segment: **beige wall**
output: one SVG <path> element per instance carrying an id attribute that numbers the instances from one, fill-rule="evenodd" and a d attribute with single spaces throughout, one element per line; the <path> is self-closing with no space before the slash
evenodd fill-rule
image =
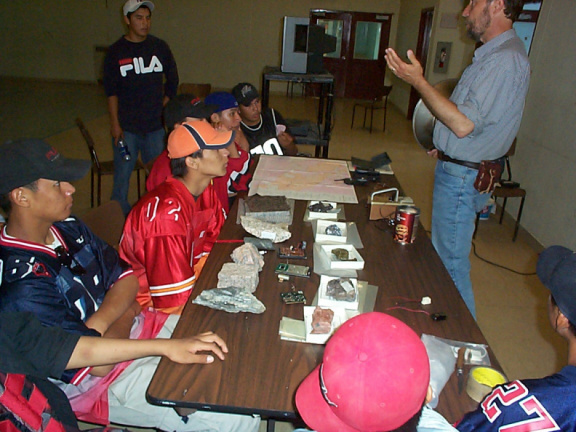
<path id="1" fill-rule="evenodd" d="M 282 21 L 284 16 L 308 16 L 311 7 L 335 10 L 351 10 L 394 14 L 392 28 L 395 33 L 400 0 L 358 0 L 353 2 L 338 0 L 322 0 L 312 3 L 302 0 L 270 0 L 248 1 L 215 0 L 208 2 L 193 2 L 185 0 L 155 1 L 152 33 L 168 42 L 175 56 L 179 68 L 180 82 L 210 82 L 214 87 L 228 88 L 245 79 L 259 85 L 262 68 L 266 65 L 280 65 Z M 121 10 L 124 0 L 62 0 L 58 2 L 31 0 L 24 2 L 0 1 L 0 50 L 2 57 L 0 64 L 0 75 L 96 81 L 94 45 L 107 46 L 123 34 Z"/>
<path id="2" fill-rule="evenodd" d="M 472 48 L 460 29 L 440 29 L 440 19 L 443 13 L 457 13 L 462 8 L 463 0 L 357 0 L 353 2 L 340 0 L 320 0 L 316 3 L 279 0 L 244 2 L 229 0 L 215 0 L 211 2 L 195 2 L 180 0 L 158 1 L 154 19 L 153 32 L 171 45 L 179 65 L 181 81 L 210 82 L 216 87 L 229 88 L 241 79 L 260 84 L 260 73 L 264 65 L 280 63 L 281 20 L 284 15 L 308 16 L 309 7 L 393 13 L 391 44 L 401 53 L 415 47 L 421 8 L 436 7 L 429 60 L 433 60 L 437 41 L 453 41 L 452 53 L 448 75 L 433 74 L 429 64 L 428 77 L 433 83 L 445 78 L 458 76 L 470 61 Z M 575 0 L 545 0 L 530 56 L 533 73 L 523 121 L 518 137 L 517 155 L 512 158 L 514 177 L 528 191 L 522 225 L 545 246 L 557 243 L 576 249 L 576 206 L 574 196 L 576 180 L 576 36 L 573 27 L 576 17 Z M 0 75 L 57 79 L 94 81 L 96 77 L 94 46 L 109 45 L 122 34 L 120 12 L 122 0 L 63 0 L 56 2 L 33 0 L 22 2 L 1 0 L 0 7 Z M 406 110 L 409 88 L 395 79 L 391 100 L 401 109 Z M 516 214 L 516 202 L 508 204 L 512 214 Z"/>
<path id="3" fill-rule="evenodd" d="M 471 61 L 474 45 L 464 34 L 461 14 L 463 6 L 462 0 L 401 0 L 400 14 L 398 23 L 397 40 L 396 44 L 391 44 L 402 58 L 406 59 L 406 53 L 409 48 L 415 51 L 418 39 L 420 17 L 422 9 L 434 8 L 434 14 L 428 58 L 426 69 L 426 77 L 433 84 L 446 79 L 459 77 L 465 68 Z M 390 75 L 394 89 L 390 100 L 406 114 L 410 95 L 410 86 L 397 78 Z M 450 61 L 447 73 L 434 73 L 433 64 L 436 52 L 436 46 L 438 42 L 452 42 Z M 440 23 L 443 15 L 458 16 L 458 28 L 443 28 Z"/>
<path id="4" fill-rule="evenodd" d="M 531 82 L 522 124 L 519 134 L 517 151 L 512 163 L 515 177 L 527 191 L 526 208 L 521 222 L 533 236 L 545 245 L 560 244 L 576 249 L 576 60 L 576 38 L 574 27 L 576 20 L 576 3 L 572 0 L 544 0 L 542 13 L 538 23 L 530 55 L 532 70 Z"/>

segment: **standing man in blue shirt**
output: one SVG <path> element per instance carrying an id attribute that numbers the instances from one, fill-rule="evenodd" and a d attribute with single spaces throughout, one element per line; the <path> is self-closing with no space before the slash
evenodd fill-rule
<path id="1" fill-rule="evenodd" d="M 474 52 L 473 63 L 466 69 L 449 99 L 441 95 L 423 76 L 423 70 L 412 50 L 408 50 L 408 63 L 401 60 L 393 49 L 388 48 L 385 55 L 389 67 L 395 75 L 414 87 L 420 94 L 424 102 L 437 119 L 433 140 L 436 148 L 429 153 L 438 159 L 435 172 L 432 223 L 432 242 L 473 316 L 476 315 L 471 281 L 469 256 L 476 214 L 485 206 L 490 196 L 475 189 L 474 184 L 479 172 L 480 162 L 500 160 L 508 151 L 519 129 L 530 77 L 530 67 L 523 43 L 514 32 L 513 25 L 523 8 L 523 0 L 471 0 L 463 12 L 469 36 L 476 41 L 484 44 Z"/>
<path id="2" fill-rule="evenodd" d="M 114 176 L 114 185 L 111 199 L 119 200 L 126 215 L 131 208 L 127 200 L 130 177 L 140 151 L 142 160 L 145 165 L 156 158 L 164 149 L 164 131 L 162 119 L 163 106 L 176 95 L 179 80 L 176 63 L 169 47 L 164 41 L 149 34 L 151 23 L 151 14 L 155 7 L 152 1 L 127 0 L 123 8 L 124 18 L 128 32 L 110 47 L 104 65 L 104 84 L 107 97 L 113 143 L 115 171 Z M 124 142 L 131 156 L 129 160 L 125 159 L 117 143 L 121 138 Z"/>

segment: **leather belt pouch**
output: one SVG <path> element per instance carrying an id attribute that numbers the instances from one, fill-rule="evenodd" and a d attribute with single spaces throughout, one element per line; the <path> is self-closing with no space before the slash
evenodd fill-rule
<path id="1" fill-rule="evenodd" d="M 494 189 L 496 185 L 500 180 L 501 175 L 503 170 L 502 164 L 498 161 L 492 161 L 485 160 L 481 161 L 477 176 L 475 180 L 474 187 L 478 192 L 482 194 L 487 193 L 491 193 Z"/>

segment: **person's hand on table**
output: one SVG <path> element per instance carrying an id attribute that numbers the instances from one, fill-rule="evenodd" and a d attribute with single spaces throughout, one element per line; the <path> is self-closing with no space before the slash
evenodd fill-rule
<path id="1" fill-rule="evenodd" d="M 191 364 L 195 363 L 202 364 L 206 364 L 214 362 L 214 356 L 210 354 L 198 354 L 202 352 L 211 352 L 217 356 L 221 361 L 225 359 L 224 354 L 229 352 L 227 346 L 223 339 L 213 332 L 205 332 L 189 338 L 181 339 L 166 339 L 167 344 L 163 354 L 174 362 L 185 364 Z"/>
<path id="2" fill-rule="evenodd" d="M 296 146 L 295 141 L 293 136 L 287 132 L 283 131 L 278 134 L 277 137 L 279 143 L 284 149 L 286 154 L 292 156 L 296 155 L 298 151 Z"/>
<path id="3" fill-rule="evenodd" d="M 294 139 L 293 136 L 288 133 L 284 131 L 285 132 L 280 132 L 277 136 L 278 140 L 282 147 L 287 147 L 294 143 Z"/>

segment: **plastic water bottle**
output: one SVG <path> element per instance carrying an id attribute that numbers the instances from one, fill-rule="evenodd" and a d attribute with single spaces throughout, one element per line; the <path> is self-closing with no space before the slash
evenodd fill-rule
<path id="1" fill-rule="evenodd" d="M 118 146 L 120 153 L 122 157 L 125 161 L 129 161 L 131 158 L 130 152 L 129 152 L 128 148 L 123 140 L 124 139 L 119 139 L 118 142 Z"/>

